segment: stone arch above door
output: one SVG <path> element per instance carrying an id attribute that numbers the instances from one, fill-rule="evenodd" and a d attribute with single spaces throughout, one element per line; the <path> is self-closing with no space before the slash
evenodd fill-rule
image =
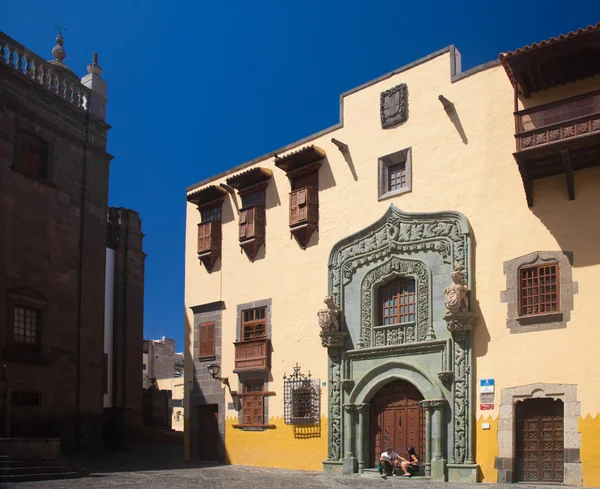
<path id="1" fill-rule="evenodd" d="M 355 385 L 350 394 L 348 402 L 353 404 L 368 403 L 378 390 L 385 385 L 395 380 L 404 380 L 409 382 L 417 388 L 425 400 L 435 400 L 444 399 L 444 395 L 437 381 L 429 377 L 423 370 L 409 362 L 399 361 L 388 361 L 378 365 L 366 373 Z"/>

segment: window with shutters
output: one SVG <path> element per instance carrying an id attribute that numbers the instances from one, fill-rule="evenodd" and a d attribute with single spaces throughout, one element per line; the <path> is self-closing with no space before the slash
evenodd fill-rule
<path id="1" fill-rule="evenodd" d="M 290 193 L 290 226 L 294 226 L 306 223 L 317 225 L 318 221 L 318 189 L 311 187 L 304 187 Z"/>
<path id="2" fill-rule="evenodd" d="M 264 382 L 261 380 L 256 380 L 254 381 L 247 381 L 244 383 L 244 387 L 242 399 L 242 424 L 246 426 L 260 426 L 264 425 Z"/>
<path id="3" fill-rule="evenodd" d="M 396 278 L 380 287 L 378 292 L 379 304 L 379 325 L 391 325 L 412 322 L 416 321 L 416 301 L 415 282 L 412 278 Z"/>
<path id="4" fill-rule="evenodd" d="M 215 348 L 216 344 L 215 337 L 216 337 L 215 330 L 215 322 L 210 322 L 206 323 L 203 323 L 198 326 L 198 358 L 214 357 L 216 353 Z"/>
<path id="5" fill-rule="evenodd" d="M 240 241 L 256 238 L 262 239 L 265 235 L 265 210 L 264 205 L 260 205 L 247 206 L 240 210 L 239 233 L 239 237 Z"/>

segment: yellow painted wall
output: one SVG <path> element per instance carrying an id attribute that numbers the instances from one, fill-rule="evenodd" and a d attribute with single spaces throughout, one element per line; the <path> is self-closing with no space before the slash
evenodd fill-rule
<path id="1" fill-rule="evenodd" d="M 600 487 L 600 414 L 594 417 L 588 416 L 579 419 L 579 430 L 581 433 L 581 459 L 583 471 L 583 482 L 585 486 L 592 487 Z"/>
<path id="2" fill-rule="evenodd" d="M 157 379 L 157 383 L 160 390 L 171 390 L 172 394 L 171 400 L 184 400 L 184 378 L 180 377 L 174 377 L 172 378 Z M 172 429 L 176 431 L 184 431 L 184 407 L 173 407 L 171 410 L 171 417 Z"/>
<path id="3" fill-rule="evenodd" d="M 497 426 L 497 418 L 490 416 L 485 417 L 481 416 L 477 421 L 476 436 L 476 462 L 480 465 L 481 477 L 481 482 L 497 482 L 497 471 L 494 467 L 495 459 L 498 455 Z M 490 424 L 490 429 L 484 431 L 483 426 L 484 422 Z"/>
<path id="4" fill-rule="evenodd" d="M 316 314 L 327 292 L 327 261 L 333 244 L 379 219 L 391 203 L 408 212 L 460 211 L 467 217 L 473 230 L 476 292 L 475 310 L 480 314 L 474 334 L 477 379 L 494 378 L 496 382 L 496 410 L 476 413 L 497 418 L 501 389 L 537 382 L 577 384 L 583 415 L 600 412 L 600 384 L 596 379 L 600 364 L 596 345 L 600 343 L 600 330 L 597 326 L 600 227 L 597 222 L 600 211 L 600 167 L 575 173 L 576 200 L 568 201 L 564 175 L 534 182 L 534 208 L 527 207 L 522 181 L 512 154 L 515 150 L 512 86 L 500 65 L 451 83 L 449 53 L 444 54 L 348 95 L 343 98 L 343 127 L 291 149 L 314 143 L 326 151 L 327 157 L 319 172 L 319 228 L 304 251 L 290 238 L 288 216 L 290 184 L 284 172 L 276 167 L 272 156 L 255 164 L 274 171 L 266 193 L 266 243 L 253 264 L 241 253 L 238 240 L 237 211 L 241 203 L 238 195 L 227 195 L 222 209 L 223 228 L 222 255 L 212 274 L 208 274 L 196 256 L 198 211 L 194 205 L 187 203 L 185 290 L 186 322 L 186 381 L 191 389 L 193 358 L 192 306 L 224 300 L 221 373 L 237 385 L 233 371 L 237 304 L 272 298 L 272 378 L 268 388 L 277 394 L 268 398 L 270 415 L 283 416 L 283 373 L 290 373 L 295 362 L 321 380 L 327 380 L 327 354 L 319 340 Z M 574 296 L 575 308 L 566 329 L 512 335 L 506 327 L 507 305 L 500 302 L 500 292 L 507 288 L 502 263 L 534 251 L 563 249 L 574 253 L 573 281 L 578 282 L 579 293 Z M 411 146 L 412 150 L 412 192 L 382 201 L 377 200 L 377 158 Z M 379 93 L 401 83 L 408 84 L 409 110 L 408 122 L 391 129 L 381 129 Z M 453 102 L 466 138 L 465 142 L 437 99 L 440 93 Z M 257 441 L 279 436 L 270 432 L 232 434 L 229 425 L 227 437 L 248 436 Z M 332 136 L 349 145 L 350 157 L 346 158 L 331 141 Z M 579 362 L 556 362 L 568 352 L 576 351 Z M 586 89 L 600 88 L 599 78 L 585 81 Z M 239 460 L 239 448 L 227 447 L 232 460 Z M 323 388 L 322 415 L 326 415 L 327 399 Z M 217 178 L 209 184 L 225 183 L 225 178 Z M 570 84 L 574 93 L 582 85 Z"/>
<path id="5" fill-rule="evenodd" d="M 226 451 L 228 460 L 230 464 L 304 470 L 322 471 L 322 461 L 327 458 L 327 418 L 322 417 L 320 427 L 308 427 L 286 425 L 281 417 L 270 418 L 268 422 L 276 427 L 263 432 L 242 431 L 233 427 L 238 421 L 237 417 L 231 417 L 226 419 Z"/>

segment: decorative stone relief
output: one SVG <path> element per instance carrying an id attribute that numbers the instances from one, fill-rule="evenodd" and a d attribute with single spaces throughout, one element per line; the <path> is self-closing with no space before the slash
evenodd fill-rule
<path id="1" fill-rule="evenodd" d="M 394 256 L 392 259 L 376 268 L 367 274 L 363 281 L 361 291 L 361 331 L 358 348 L 369 348 L 372 344 L 372 319 L 373 315 L 372 304 L 373 289 L 375 284 L 384 280 L 387 276 L 395 274 L 414 277 L 416 282 L 417 296 L 417 319 L 416 326 L 412 324 L 392 328 L 388 327 L 376 330 L 374 336 L 375 346 L 394 345 L 436 339 L 430 319 L 430 280 L 428 268 L 423 262 L 410 260 L 403 260 Z"/>
<path id="2" fill-rule="evenodd" d="M 454 283 L 450 286 L 444 288 L 445 299 L 444 303 L 446 308 L 449 313 L 467 312 L 469 308 L 467 294 L 468 288 L 461 272 L 457 270 L 452 272 L 451 276 Z"/>
<path id="3" fill-rule="evenodd" d="M 380 113 L 382 128 L 388 128 L 404 122 L 407 120 L 408 112 L 408 98 L 407 85 L 403 83 L 381 93 L 380 98 Z"/>
<path id="4" fill-rule="evenodd" d="M 329 349 L 330 367 L 330 376 L 329 380 L 330 388 L 329 404 L 330 416 L 330 438 L 328 460 L 332 460 L 336 461 L 341 460 L 342 456 L 341 445 L 341 379 L 340 375 L 341 353 L 339 349 Z"/>
<path id="5" fill-rule="evenodd" d="M 461 464 L 466 462 L 467 452 L 467 426 L 469 422 L 468 415 L 470 411 L 468 392 L 468 376 L 469 370 L 468 359 L 466 354 L 467 342 L 467 332 L 459 332 L 454 334 L 455 346 L 455 372 L 454 395 L 454 463 Z"/>
<path id="6" fill-rule="evenodd" d="M 425 214 L 404 214 L 392 204 L 382 219 L 362 232 L 337 246 L 330 258 L 330 288 L 335 304 L 340 306 L 340 290 L 342 286 L 348 284 L 357 270 L 392 253 L 408 255 L 426 251 L 432 251 L 437 253 L 456 270 L 461 272 L 464 280 L 468 282 L 468 272 L 465 266 L 467 257 L 466 253 L 467 225 L 459 216 L 453 213 Z"/>
<path id="7" fill-rule="evenodd" d="M 319 310 L 317 314 L 321 330 L 326 333 L 339 331 L 339 323 L 338 318 L 339 314 L 339 310 L 336 306 L 331 296 L 328 296 L 323 300 L 327 307 Z"/>

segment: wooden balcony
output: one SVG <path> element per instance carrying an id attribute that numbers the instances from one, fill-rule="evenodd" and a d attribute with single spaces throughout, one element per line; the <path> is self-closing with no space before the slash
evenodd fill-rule
<path id="1" fill-rule="evenodd" d="M 215 263 L 220 256 L 221 252 L 221 221 L 209 221 L 207 222 L 198 224 L 198 246 L 197 251 L 199 260 L 204 264 L 208 272 L 211 273 Z"/>
<path id="2" fill-rule="evenodd" d="M 269 338 L 263 338 L 255 340 L 234 342 L 235 350 L 235 367 L 234 372 L 255 371 L 266 371 L 270 369 L 271 365 L 271 347 Z"/>
<path id="3" fill-rule="evenodd" d="M 565 174 L 569 199 L 575 199 L 573 180 L 575 171 L 595 166 L 600 164 L 600 90 L 524 110 L 515 113 L 517 151 L 514 155 L 519 166 L 525 189 L 529 206 L 533 206 L 533 180 L 561 174 Z"/>

